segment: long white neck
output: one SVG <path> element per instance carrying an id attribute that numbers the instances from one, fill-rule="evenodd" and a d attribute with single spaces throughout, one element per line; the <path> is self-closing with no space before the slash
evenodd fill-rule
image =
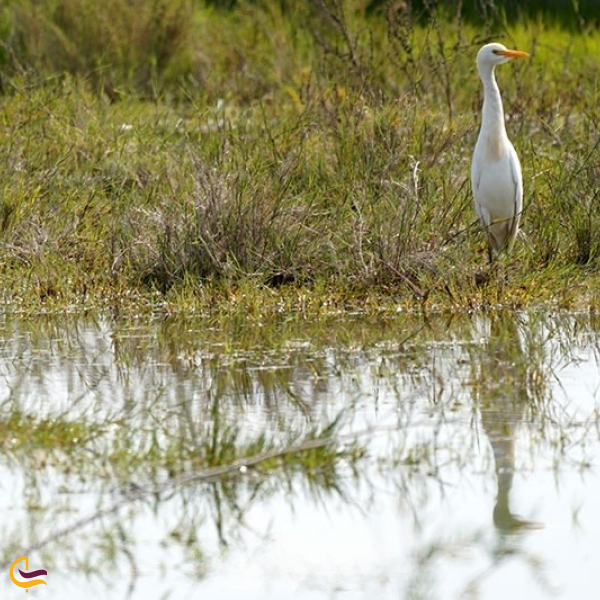
<path id="1" fill-rule="evenodd" d="M 495 77 L 494 67 L 488 68 L 480 69 L 480 77 L 483 84 L 483 103 L 482 116 L 481 133 L 494 138 L 506 137 L 506 133 L 502 101 L 500 93 Z"/>

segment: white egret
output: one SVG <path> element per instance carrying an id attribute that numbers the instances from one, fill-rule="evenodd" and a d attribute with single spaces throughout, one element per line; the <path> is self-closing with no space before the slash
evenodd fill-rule
<path id="1" fill-rule="evenodd" d="M 477 56 L 477 64 L 479 75 L 483 84 L 483 102 L 481 127 L 472 160 L 471 179 L 475 207 L 481 223 L 487 234 L 488 242 L 488 252 L 490 263 L 503 250 L 512 246 L 517 235 L 522 208 L 523 188 L 521 168 L 517 154 L 506 132 L 501 95 L 495 77 L 495 67 L 512 59 L 529 57 L 527 53 L 516 50 L 510 50 L 500 43 L 489 43 L 480 49 Z"/>

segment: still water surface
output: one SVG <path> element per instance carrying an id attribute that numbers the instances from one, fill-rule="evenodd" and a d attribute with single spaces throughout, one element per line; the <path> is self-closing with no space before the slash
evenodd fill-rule
<path id="1" fill-rule="evenodd" d="M 285 320 L 250 326 L 235 320 L 220 329 L 203 320 L 180 319 L 135 324 L 102 319 L 40 317 L 26 320 L 4 315 L 0 321 L 0 542 L 2 598 L 24 598 L 24 591 L 11 584 L 7 568 L 14 559 L 27 553 L 30 569 L 46 568 L 48 585 L 32 588 L 30 598 L 108 598 L 323 599 L 594 598 L 600 566 L 600 484 L 599 467 L 600 323 L 594 316 L 539 312 L 427 318 L 402 316 L 375 319 L 358 316 L 303 322 Z M 204 468 L 209 454 L 226 457 L 263 439 L 276 448 L 300 442 L 338 419 L 338 426 L 326 434 L 336 439 L 326 464 L 286 460 L 283 467 L 249 464 L 210 481 L 181 479 Z"/>

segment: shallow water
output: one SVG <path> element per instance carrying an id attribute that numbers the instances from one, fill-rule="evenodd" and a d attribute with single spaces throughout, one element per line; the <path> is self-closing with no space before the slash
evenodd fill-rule
<path id="1" fill-rule="evenodd" d="M 29 595 L 42 598 L 224 598 L 264 599 L 379 598 L 588 598 L 594 588 L 600 556 L 600 478 L 598 474 L 600 369 L 599 323 L 588 315 L 500 314 L 428 319 L 404 316 L 369 319 L 357 316 L 301 323 L 284 319 L 260 326 L 234 322 L 220 328 L 200 320 L 178 319 L 147 323 L 47 317 L 25 320 L 5 315 L 0 321 L 0 447 L 2 598 L 24 597 L 8 576 L 8 567 L 16 557 L 29 556 L 29 570 L 46 568 L 48 585 L 31 588 Z M 283 466 L 239 465 L 223 478 L 193 479 L 208 463 L 219 464 L 264 435 L 277 448 L 300 441 L 338 418 L 338 427 L 330 431 L 339 454 L 322 464 L 285 460 Z"/>

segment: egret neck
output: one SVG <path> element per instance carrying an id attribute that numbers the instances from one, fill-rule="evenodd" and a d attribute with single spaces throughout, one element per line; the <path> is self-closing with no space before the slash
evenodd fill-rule
<path id="1" fill-rule="evenodd" d="M 494 66 L 487 65 L 479 66 L 479 74 L 483 84 L 483 97 L 482 120 L 480 134 L 484 141 L 488 156 L 495 160 L 499 160 L 501 156 L 502 150 L 505 146 L 508 139 L 505 126 L 503 106 L 499 88 L 496 81 Z"/>

